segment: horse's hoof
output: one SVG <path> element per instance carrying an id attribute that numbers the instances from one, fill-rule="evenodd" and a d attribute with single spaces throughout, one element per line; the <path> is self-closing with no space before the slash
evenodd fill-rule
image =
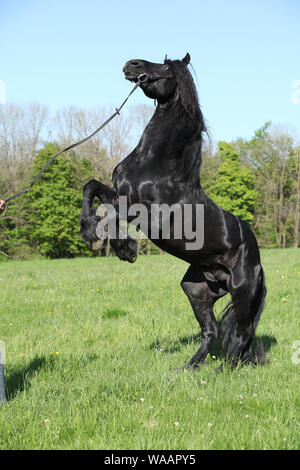
<path id="1" fill-rule="evenodd" d="M 115 251 L 118 257 L 123 261 L 127 261 L 131 263 L 133 263 L 136 261 L 138 253 L 137 254 L 138 248 L 137 244 L 135 240 L 128 238 L 130 239 L 114 239 L 116 240 L 111 239 L 111 245 Z"/>
<path id="2" fill-rule="evenodd" d="M 104 240 L 103 242 L 103 240 L 99 240 L 98 238 L 98 240 L 92 243 L 92 250 L 94 251 L 98 251 L 102 248 Z"/>
<path id="3" fill-rule="evenodd" d="M 236 360 L 233 360 L 229 361 L 222 362 L 221 363 L 217 369 L 215 369 L 215 372 L 224 372 L 225 368 L 226 369 L 232 372 L 236 370 L 238 368 L 239 364 L 240 363 Z"/>
<path id="4" fill-rule="evenodd" d="M 96 232 L 98 222 L 98 218 L 97 218 L 93 216 L 89 217 L 81 217 L 80 220 L 80 234 L 84 241 L 88 246 L 94 250 L 93 246 L 99 242 L 100 241 L 102 241 L 97 237 Z M 94 248 L 97 249 L 99 248 Z"/>
<path id="5" fill-rule="evenodd" d="M 189 363 L 185 364 L 185 365 L 178 368 L 175 370 L 178 372 L 186 370 L 195 370 L 199 368 L 200 366 L 204 364 L 204 362 L 203 362 L 199 361 L 201 362 Z"/>

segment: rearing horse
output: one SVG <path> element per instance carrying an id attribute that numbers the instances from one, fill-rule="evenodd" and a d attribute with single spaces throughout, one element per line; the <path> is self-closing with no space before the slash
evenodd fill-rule
<path id="1" fill-rule="evenodd" d="M 143 75 L 140 86 L 146 96 L 157 101 L 157 106 L 152 118 L 146 127 L 137 146 L 113 171 L 113 188 L 93 180 L 85 185 L 81 220 L 81 236 L 90 246 L 97 241 L 96 228 L 99 219 L 92 204 L 96 195 L 103 204 L 112 204 L 118 210 L 120 196 L 126 196 L 129 206 L 140 202 L 148 207 L 152 204 L 184 205 L 189 203 L 194 209 L 198 203 L 204 206 L 204 243 L 200 250 L 186 249 L 187 240 L 184 235 L 180 239 L 160 237 L 152 240 L 158 247 L 191 264 L 181 282 L 181 286 L 188 298 L 201 329 L 201 343 L 198 350 L 185 367 L 196 367 L 203 363 L 215 340 L 218 339 L 228 355 L 229 362 L 234 367 L 239 360 L 245 362 L 251 360 L 250 347 L 263 307 L 266 290 L 263 270 L 256 238 L 247 224 L 236 216 L 217 206 L 203 191 L 200 180 L 203 134 L 206 130 L 193 79 L 188 68 L 190 57 L 188 53 L 182 60 L 165 60 L 163 64 L 152 63 L 145 60 L 129 60 L 123 68 L 126 79 L 135 82 Z M 131 238 L 111 240 L 112 245 L 120 259 L 134 262 L 137 254 L 136 242 Z M 231 301 L 221 319 L 217 324 L 213 311 L 213 304 L 227 293 L 231 294 Z M 132 222 L 132 217 L 127 215 L 127 220 Z M 173 222 L 170 215 L 171 227 Z"/>

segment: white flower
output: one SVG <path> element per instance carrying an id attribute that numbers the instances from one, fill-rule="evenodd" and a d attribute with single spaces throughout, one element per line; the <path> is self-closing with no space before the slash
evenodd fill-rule
<path id="1" fill-rule="evenodd" d="M 241 400 L 243 397 L 240 393 L 239 395 L 238 393 L 237 398 Z"/>
<path id="2" fill-rule="evenodd" d="M 211 427 L 213 424 L 212 423 L 208 423 L 208 427 Z"/>
<path id="3" fill-rule="evenodd" d="M 177 426 L 179 425 L 179 422 L 175 422 L 174 425 Z"/>
<path id="4" fill-rule="evenodd" d="M 143 402 L 145 401 L 145 398 L 140 398 L 140 401 Z"/>

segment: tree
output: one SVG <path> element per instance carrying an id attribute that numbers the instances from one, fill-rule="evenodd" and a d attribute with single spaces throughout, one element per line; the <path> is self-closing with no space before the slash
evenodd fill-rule
<path id="1" fill-rule="evenodd" d="M 33 102 L 23 106 L 12 104 L 7 104 L 0 107 L 0 166 L 1 176 L 5 182 L 4 190 L 8 193 L 12 193 L 18 190 L 26 175 L 28 167 L 35 155 L 40 143 L 41 133 L 46 121 L 48 112 L 47 108 L 37 103 Z"/>
<path id="2" fill-rule="evenodd" d="M 268 121 L 264 126 L 256 131 L 252 139 L 244 142 L 241 138 L 233 144 L 235 149 L 239 151 L 243 160 L 252 170 L 255 176 L 254 182 L 258 197 L 255 206 L 253 225 L 256 234 L 261 245 L 267 247 L 279 247 L 283 248 L 298 243 L 297 239 L 299 231 L 299 201 L 299 161 L 297 155 L 297 151 L 294 147 L 294 138 L 281 126 L 272 126 Z"/>
<path id="3" fill-rule="evenodd" d="M 219 151 L 221 162 L 217 170 L 215 177 L 210 185 L 208 183 L 206 191 L 213 201 L 221 207 L 239 217 L 250 224 L 253 218 L 254 206 L 257 197 L 257 193 L 254 188 L 254 176 L 251 170 L 240 163 L 240 156 L 234 150 L 231 144 L 224 142 L 219 142 Z"/>
<path id="4" fill-rule="evenodd" d="M 100 132 L 92 138 L 75 149 L 76 155 L 86 159 L 91 162 L 94 175 L 96 179 L 100 179 L 102 183 L 111 184 L 112 171 L 118 163 L 129 153 L 130 144 L 129 143 L 131 122 L 121 113 Z M 86 110 L 73 106 L 57 111 L 51 128 L 56 130 L 57 139 L 61 146 L 66 146 L 73 142 L 77 141 L 90 134 L 116 110 L 109 108 L 94 108 Z"/>
<path id="5" fill-rule="evenodd" d="M 11 103 L 0 106 L 0 198 L 5 199 L 14 193 L 24 188 L 30 176 L 32 162 L 41 143 L 41 134 L 47 119 L 48 111 L 46 107 L 37 103 L 33 102 L 23 106 Z M 29 251 L 30 249 L 25 238 L 22 238 L 19 228 L 26 224 L 27 216 L 24 206 L 24 200 L 21 198 L 16 200 L 10 205 L 8 210 L 0 217 L 0 252 L 6 256 L 17 256 Z"/>
<path id="6" fill-rule="evenodd" d="M 300 215 L 300 147 L 297 147 L 292 150 L 291 155 L 289 160 L 289 164 L 291 185 L 291 194 L 290 199 L 291 207 L 292 225 L 291 229 L 293 234 L 292 241 L 294 247 L 299 247 Z"/>
<path id="7" fill-rule="evenodd" d="M 27 194 L 27 208 L 30 215 L 25 231 L 30 242 L 40 253 L 52 258 L 65 257 L 71 257 L 77 255 L 90 253 L 79 234 L 79 219 L 82 201 L 82 186 L 91 176 L 91 164 L 85 159 L 77 160 L 74 154 L 70 153 L 58 157 Z M 34 177 L 59 149 L 56 145 L 49 143 L 39 151 L 34 163 L 33 175 Z"/>

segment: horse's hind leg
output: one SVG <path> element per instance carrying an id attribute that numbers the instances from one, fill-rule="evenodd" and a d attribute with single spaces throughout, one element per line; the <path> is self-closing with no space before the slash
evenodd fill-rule
<path id="1" fill-rule="evenodd" d="M 196 367 L 205 361 L 206 357 L 218 336 L 218 329 L 216 320 L 213 311 L 213 305 L 217 299 L 226 294 L 223 284 L 217 281 L 211 282 L 207 280 L 202 270 L 199 266 L 195 266 L 191 265 L 185 275 L 181 282 L 181 287 L 189 299 L 195 315 L 201 329 L 201 343 L 199 348 L 195 355 L 190 360 L 185 367 Z"/>
<path id="2" fill-rule="evenodd" d="M 225 314 L 221 320 L 220 325 L 220 339 L 228 354 L 228 359 L 232 366 L 235 366 L 239 360 L 248 362 L 252 360 L 250 356 L 250 346 L 263 308 L 266 291 L 263 271 L 259 259 L 255 262 L 247 257 L 247 249 L 242 245 L 238 261 L 232 270 L 228 287 L 232 298 L 232 305 Z"/>

